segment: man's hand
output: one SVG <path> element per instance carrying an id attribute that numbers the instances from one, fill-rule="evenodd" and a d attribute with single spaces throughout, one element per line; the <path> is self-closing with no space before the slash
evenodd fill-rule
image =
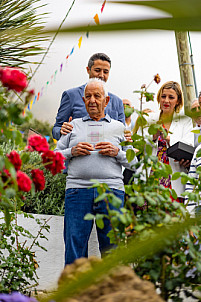
<path id="1" fill-rule="evenodd" d="M 124 136 L 127 141 L 132 142 L 133 142 L 132 138 L 131 137 L 131 131 L 127 130 L 124 130 Z"/>
<path id="2" fill-rule="evenodd" d="M 64 122 L 62 126 L 60 131 L 61 135 L 66 135 L 72 131 L 73 127 L 73 125 L 69 123 L 72 121 L 72 117 L 70 117 L 69 120 L 69 122 Z"/>
<path id="3" fill-rule="evenodd" d="M 72 156 L 81 156 L 90 155 L 90 151 L 94 151 L 94 148 L 92 144 L 85 142 L 81 142 L 76 145 L 77 146 L 72 147 L 71 152 Z"/>
<path id="4" fill-rule="evenodd" d="M 100 154 L 113 157 L 117 156 L 118 152 L 119 152 L 119 148 L 118 147 L 113 145 L 112 143 L 108 142 L 100 142 L 95 145 L 95 149 L 102 149 L 99 151 L 99 155 Z"/>

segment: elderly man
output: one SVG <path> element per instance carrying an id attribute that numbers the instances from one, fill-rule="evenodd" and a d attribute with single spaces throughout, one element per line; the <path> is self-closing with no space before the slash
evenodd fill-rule
<path id="1" fill-rule="evenodd" d="M 104 110 L 110 99 L 105 90 L 105 83 L 99 79 L 90 79 L 85 88 L 83 100 L 88 114 L 84 117 L 72 121 L 73 127 L 72 132 L 62 136 L 58 142 L 55 151 L 60 151 L 69 161 L 69 166 L 66 184 L 65 207 L 64 232 L 65 248 L 65 263 L 68 264 L 73 262 L 76 258 L 87 257 L 88 247 L 88 241 L 93 225 L 93 221 L 85 221 L 84 217 L 87 213 L 98 214 L 96 213 L 107 214 L 106 204 L 104 200 L 94 203 L 95 198 L 98 197 L 97 188 L 89 188 L 92 184 L 91 179 L 95 179 L 101 183 L 106 183 L 113 192 L 122 202 L 122 207 L 124 200 L 124 187 L 122 177 L 122 165 L 130 169 L 137 162 L 137 158 L 128 164 L 125 150 L 118 144 L 125 140 L 124 135 L 124 126 L 121 122 L 111 119 L 109 115 L 105 114 Z M 110 246 L 110 242 L 107 234 L 111 229 L 110 222 L 105 219 L 103 230 L 97 227 L 97 231 L 100 251 L 102 252 Z M 113 209 L 112 205 L 109 206 Z"/>
<path id="2" fill-rule="evenodd" d="M 191 111 L 196 114 L 195 115 L 193 119 L 196 124 L 193 130 L 197 130 L 198 133 L 194 133 L 194 147 L 196 147 L 201 144 L 198 142 L 198 138 L 201 134 L 201 93 L 200 91 L 198 100 L 194 100 L 191 106 Z"/>
<path id="3" fill-rule="evenodd" d="M 69 133 L 72 129 L 72 124 L 68 122 L 76 118 L 80 118 L 86 115 L 87 113 L 86 109 L 82 100 L 84 93 L 85 83 L 84 85 L 64 91 L 58 111 L 55 123 L 52 132 L 53 136 L 57 141 L 61 135 Z M 96 53 L 90 57 L 88 62 L 88 66 L 86 67 L 89 78 L 98 78 L 107 83 L 111 66 L 111 60 L 106 54 L 102 53 Z M 109 92 L 110 102 L 106 109 L 106 113 L 108 113 L 111 118 L 125 123 L 124 109 L 121 99 L 115 95 Z"/>

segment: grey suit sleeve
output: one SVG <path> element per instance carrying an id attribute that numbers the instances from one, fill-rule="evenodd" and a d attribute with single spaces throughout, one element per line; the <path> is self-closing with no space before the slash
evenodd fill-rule
<path id="1" fill-rule="evenodd" d="M 72 114 L 72 109 L 71 105 L 70 98 L 68 91 L 65 91 L 62 95 L 60 106 L 56 117 L 56 121 L 54 125 L 52 130 L 52 134 L 54 139 L 59 140 L 61 136 L 60 131 L 62 126 L 64 122 L 68 122 L 69 120 L 69 118 Z"/>

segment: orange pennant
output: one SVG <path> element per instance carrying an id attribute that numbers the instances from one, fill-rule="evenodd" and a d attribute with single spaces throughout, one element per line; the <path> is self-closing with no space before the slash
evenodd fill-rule
<path id="1" fill-rule="evenodd" d="M 98 26 L 99 24 L 99 18 L 97 13 L 94 17 L 95 22 Z"/>

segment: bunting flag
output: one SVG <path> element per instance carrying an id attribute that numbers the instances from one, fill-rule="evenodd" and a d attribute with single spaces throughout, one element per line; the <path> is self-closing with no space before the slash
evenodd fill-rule
<path id="1" fill-rule="evenodd" d="M 74 47 L 73 47 L 70 53 L 70 57 L 72 55 L 74 51 Z"/>
<path id="2" fill-rule="evenodd" d="M 97 13 L 94 17 L 95 22 L 98 26 L 99 24 L 99 18 Z"/>
<path id="3" fill-rule="evenodd" d="M 102 5 L 101 10 L 101 14 L 103 12 L 106 2 L 106 0 L 105 0 L 103 4 Z"/>
<path id="4" fill-rule="evenodd" d="M 30 105 L 30 111 L 32 109 L 33 101 L 35 100 L 31 100 Z"/>
<path id="5" fill-rule="evenodd" d="M 35 104 L 37 97 L 35 94 L 33 105 Z"/>
<path id="6" fill-rule="evenodd" d="M 30 111 L 31 110 L 33 105 L 43 96 L 44 88 L 46 93 L 49 84 L 52 85 L 53 83 L 53 78 L 55 82 L 56 81 L 56 77 L 58 73 L 58 69 L 61 73 L 65 65 L 62 62 L 59 66 L 59 67 L 51 76 L 51 77 L 42 88 L 29 103 L 24 109 L 23 114 L 24 116 L 27 109 Z M 66 63 L 70 56 L 74 53 L 75 47 L 76 46 L 73 46 L 69 54 L 66 55 Z M 96 24 L 99 25 L 100 23 L 98 14 L 96 14 L 93 18 Z M 83 37 L 81 36 L 78 40 L 78 44 L 77 44 L 79 49 L 81 48 Z M 106 2 L 106 0 L 104 0 L 104 1 L 101 7 L 101 13 L 103 12 Z M 89 34 L 89 32 L 86 32 L 86 37 L 88 40 Z"/>
<path id="7" fill-rule="evenodd" d="M 82 41 L 82 36 L 81 36 L 78 41 L 78 46 L 80 49 Z"/>
<path id="8" fill-rule="evenodd" d="M 41 98 L 43 94 L 44 87 L 42 87 L 40 95 Z"/>

